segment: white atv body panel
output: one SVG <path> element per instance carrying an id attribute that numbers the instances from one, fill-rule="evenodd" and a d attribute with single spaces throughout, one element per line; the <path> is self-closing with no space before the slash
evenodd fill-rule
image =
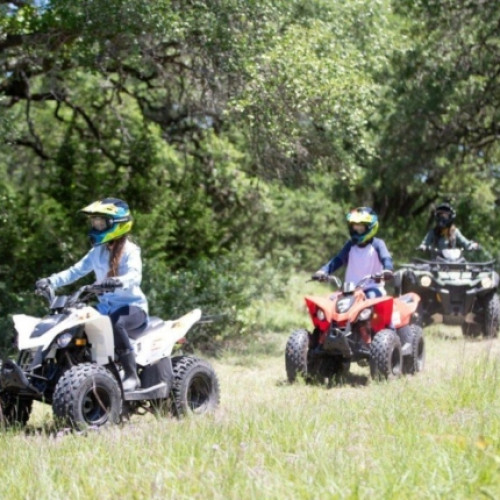
<path id="1" fill-rule="evenodd" d="M 67 330 L 80 325 L 84 325 L 89 342 L 92 346 L 92 360 L 98 364 L 102 365 L 109 362 L 109 357 L 114 358 L 114 341 L 110 317 L 100 314 L 97 310 L 89 306 L 79 309 L 75 309 L 68 316 L 42 335 L 35 337 L 31 336 L 35 328 L 43 319 L 21 314 L 13 316 L 15 328 L 18 333 L 18 350 L 35 349 L 41 347 L 45 351 L 58 335 Z"/>
<path id="2" fill-rule="evenodd" d="M 195 309 L 176 320 L 165 321 L 162 325 L 155 328 L 150 332 L 136 340 L 130 339 L 136 355 L 136 361 L 138 365 L 145 366 L 151 364 L 163 358 L 170 356 L 174 346 L 180 339 L 184 338 L 189 329 L 200 319 L 202 314 L 200 309 Z"/>
<path id="3" fill-rule="evenodd" d="M 41 320 L 41 318 L 31 316 L 23 314 L 18 314 L 13 316 L 14 327 L 18 334 L 17 341 L 18 348 L 21 350 L 30 348 L 30 336 L 36 326 Z M 37 346 L 40 342 L 40 339 L 37 339 Z"/>
<path id="4" fill-rule="evenodd" d="M 92 361 L 102 366 L 109 362 L 109 358 L 114 359 L 114 341 L 111 321 L 108 315 L 103 315 L 90 306 L 72 310 L 68 316 L 41 335 L 36 337 L 31 336 L 34 330 L 42 319 L 22 314 L 12 316 L 15 328 L 18 333 L 18 350 L 36 349 L 40 347 L 45 351 L 58 335 L 67 330 L 83 324 L 91 347 Z M 201 317 L 201 309 L 195 309 L 178 319 L 166 321 L 136 340 L 130 339 L 136 355 L 136 360 L 139 365 L 145 366 L 171 355 L 174 346 Z M 55 354 L 55 350 L 51 355 Z"/>

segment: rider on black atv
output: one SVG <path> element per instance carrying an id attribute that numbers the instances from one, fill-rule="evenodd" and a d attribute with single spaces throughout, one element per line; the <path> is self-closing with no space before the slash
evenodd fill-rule
<path id="1" fill-rule="evenodd" d="M 426 251 L 436 249 L 442 250 L 446 248 L 462 248 L 466 250 L 476 250 L 480 247 L 477 242 L 467 239 L 454 224 L 456 213 L 452 206 L 449 203 L 445 202 L 437 206 L 434 212 L 435 224 L 434 228 L 430 229 L 423 240 L 418 249 Z"/>

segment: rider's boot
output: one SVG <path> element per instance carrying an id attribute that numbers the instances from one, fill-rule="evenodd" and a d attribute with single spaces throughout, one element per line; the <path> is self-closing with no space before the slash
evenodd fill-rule
<path id="1" fill-rule="evenodd" d="M 135 358 L 135 354 L 133 350 L 127 350 L 119 353 L 119 358 L 124 370 L 124 376 L 122 381 L 123 391 L 125 392 L 132 391 L 139 387 L 140 387 L 140 380 L 137 374 L 137 368 Z"/>

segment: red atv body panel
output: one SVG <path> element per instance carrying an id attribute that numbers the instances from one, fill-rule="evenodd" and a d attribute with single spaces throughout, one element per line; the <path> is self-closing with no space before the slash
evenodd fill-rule
<path id="1" fill-rule="evenodd" d="M 368 299 L 367 300 L 362 290 L 356 290 L 354 294 L 354 304 L 344 313 L 337 312 L 336 307 L 339 298 L 346 297 L 340 292 L 335 293 L 327 297 L 311 296 L 306 296 L 305 301 L 313 323 L 321 332 L 326 334 L 332 321 L 334 321 L 339 327 L 343 327 L 349 322 L 354 322 L 362 310 L 369 308 L 373 308 L 373 313 L 371 321 L 371 328 L 374 333 L 390 326 L 392 321 L 394 298 L 389 296 L 385 296 Z M 325 320 L 320 320 L 317 315 L 317 309 L 322 309 L 325 315 Z"/>

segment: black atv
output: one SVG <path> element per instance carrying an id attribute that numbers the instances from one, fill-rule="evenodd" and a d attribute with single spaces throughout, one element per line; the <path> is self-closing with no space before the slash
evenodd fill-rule
<path id="1" fill-rule="evenodd" d="M 395 274 L 394 285 L 397 293 L 404 294 L 413 291 L 421 297 L 421 315 L 423 327 L 441 320 L 443 324 L 460 326 L 465 337 L 478 337 L 482 332 L 485 337 L 497 337 L 500 325 L 500 300 L 498 294 L 499 276 L 494 267 L 495 260 L 476 262 L 466 260 L 461 249 L 432 250 L 430 259 L 414 258 L 410 264 L 403 264 Z"/>

